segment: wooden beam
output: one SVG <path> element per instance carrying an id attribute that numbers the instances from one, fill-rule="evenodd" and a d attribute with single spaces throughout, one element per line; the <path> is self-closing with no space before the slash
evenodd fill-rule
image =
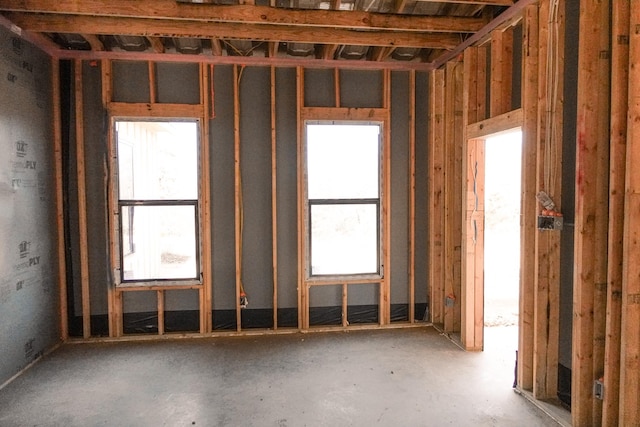
<path id="1" fill-rule="evenodd" d="M 630 1 L 629 67 L 627 152 L 626 167 L 626 201 L 624 226 L 622 318 L 622 336 L 619 425 L 640 425 L 640 330 L 638 326 L 640 322 L 640 263 L 637 258 L 640 253 L 640 184 L 640 173 L 638 169 L 640 149 L 640 4 L 636 1 Z"/>
<path id="2" fill-rule="evenodd" d="M 337 116 L 343 120 L 366 121 L 384 121 L 388 115 L 388 111 L 384 108 L 357 108 L 341 107 L 337 108 L 331 107 L 305 107 L 301 109 L 300 115 L 302 120 L 335 120 Z"/>
<path id="3" fill-rule="evenodd" d="M 271 187 L 272 221 L 272 266 L 273 274 L 272 278 L 273 282 L 273 329 L 278 329 L 278 232 L 278 227 L 277 180 L 277 136 L 276 97 L 277 93 L 276 78 L 276 69 L 271 66 L 270 73 L 271 123 Z"/>
<path id="4" fill-rule="evenodd" d="M 623 284 L 623 262 L 625 255 L 623 250 L 625 213 L 625 189 L 627 134 L 627 121 L 629 90 L 629 69 L 630 1 L 620 1 L 612 3 L 612 32 L 611 95 L 610 167 L 609 196 L 609 226 L 607 272 L 607 306 L 604 381 L 605 392 L 603 406 L 602 425 L 619 425 L 619 406 L 623 402 L 620 382 L 621 368 L 621 341 L 623 333 L 621 328 Z"/>
<path id="5" fill-rule="evenodd" d="M 431 321 L 435 324 L 444 324 L 445 282 L 444 245 L 445 231 L 444 221 L 445 199 L 445 130 L 444 106 L 445 102 L 445 77 L 444 70 L 440 69 L 434 71 L 430 74 L 429 83 L 429 141 L 428 170 L 430 179 L 428 181 L 429 191 L 429 254 L 427 263 L 429 272 L 429 308 L 431 316 Z"/>
<path id="6" fill-rule="evenodd" d="M 563 53 L 564 49 L 564 0 L 559 0 L 556 8 L 552 8 L 549 1 L 542 1 L 539 7 L 539 16 L 547 19 L 539 19 L 538 44 L 539 50 L 537 70 L 538 77 L 537 176 L 536 188 L 544 191 L 556 202 L 556 211 L 561 212 L 562 173 L 563 83 L 563 74 L 559 71 L 564 69 Z M 560 249 L 561 237 L 559 231 L 537 230 L 535 237 L 534 314 L 534 373 L 533 394 L 536 399 L 549 399 L 557 397 L 560 311 Z"/>
<path id="7" fill-rule="evenodd" d="M 409 274 L 409 322 L 414 324 L 415 318 L 415 271 L 416 259 L 415 255 L 416 251 L 416 188 L 416 92 L 416 76 L 415 72 L 409 72 L 409 163 L 408 167 L 409 171 L 409 249 L 409 258 L 408 262 Z"/>
<path id="8" fill-rule="evenodd" d="M 105 50 L 104 45 L 100 39 L 95 35 L 91 34 L 81 34 L 81 35 L 90 45 L 92 50 L 97 51 L 101 51 Z"/>
<path id="9" fill-rule="evenodd" d="M 199 63 L 223 65 L 270 66 L 293 68 L 302 67 L 320 69 L 332 69 L 337 67 L 345 69 L 360 70 L 381 70 L 385 69 L 406 71 L 411 70 L 428 72 L 434 68 L 428 63 L 409 61 L 393 61 L 377 62 L 357 60 L 332 60 L 288 57 L 280 56 L 276 58 L 257 56 L 247 57 L 225 56 L 188 55 L 177 53 L 168 53 L 160 54 L 149 52 L 103 51 L 98 52 L 88 51 L 59 49 L 50 55 L 60 59 L 107 60 L 154 61 L 170 63 Z"/>
<path id="10" fill-rule="evenodd" d="M 189 3 L 170 0 L 114 0 L 107 2 L 100 0 L 84 0 L 80 2 L 73 0 L 66 0 L 55 2 L 48 0 L 0 0 L 0 11 L 19 13 L 55 14 L 62 15 L 69 19 L 80 17 L 86 18 L 83 22 L 104 18 L 122 19 L 126 22 L 131 18 L 154 21 L 158 20 L 165 21 L 169 20 L 184 21 L 190 25 L 205 24 L 203 25 L 237 24 L 241 27 L 259 25 L 313 31 L 318 28 L 350 29 L 359 30 L 382 30 L 419 33 L 426 32 L 472 33 L 478 31 L 486 25 L 487 21 L 483 18 L 459 17 L 432 15 L 400 15 L 361 11 L 280 8 L 267 6 L 245 5 L 224 5 Z M 176 32 L 175 37 L 181 36 Z"/>
<path id="11" fill-rule="evenodd" d="M 158 335 L 165 335 L 165 294 L 163 290 L 156 290 L 157 306 L 157 321 Z"/>
<path id="12" fill-rule="evenodd" d="M 341 314 L 342 326 L 346 328 L 349 324 L 348 319 L 348 287 L 346 283 L 343 283 L 342 286 Z"/>
<path id="13" fill-rule="evenodd" d="M 75 105 L 76 156 L 78 204 L 79 238 L 80 250 L 80 265 L 83 331 L 83 336 L 85 339 L 91 337 L 91 320 L 89 272 L 88 235 L 87 215 L 86 182 L 84 127 L 83 76 L 83 62 L 77 59 L 74 63 Z"/>
<path id="14" fill-rule="evenodd" d="M 5 28 L 23 39 L 37 46 L 52 57 L 55 57 L 58 51 L 60 50 L 59 46 L 48 37 L 42 34 L 25 31 L 24 30 L 0 14 L 0 27 Z"/>
<path id="15" fill-rule="evenodd" d="M 326 60 L 330 60 L 334 59 L 335 54 L 339 46 L 335 44 L 327 44 L 322 46 L 321 57 Z"/>
<path id="16" fill-rule="evenodd" d="M 297 275 L 298 283 L 297 287 L 298 305 L 298 329 L 305 330 L 309 328 L 308 315 L 308 287 L 304 282 L 306 278 L 305 253 L 306 249 L 305 228 L 305 210 L 303 206 L 303 200 L 305 199 L 304 180 L 306 175 L 304 172 L 304 151 L 303 147 L 304 143 L 303 138 L 305 125 L 302 113 L 304 106 L 304 71 L 302 67 L 296 67 L 296 85 L 297 139 L 297 195 L 298 199 L 297 208 L 297 238 L 298 262 Z"/>
<path id="17" fill-rule="evenodd" d="M 354 30 L 345 28 L 315 27 L 302 28 L 294 26 L 252 24 L 246 23 L 219 23 L 215 25 L 205 22 L 181 20 L 132 18 L 126 17 L 96 17 L 55 14 L 31 14 L 7 12 L 7 18 L 28 31 L 46 33 L 92 33 L 102 35 L 110 35 L 114 34 L 150 37 L 184 37 L 208 39 L 215 38 L 260 41 L 278 41 L 326 44 L 330 43 L 352 45 L 452 49 L 459 44 L 459 36 L 447 33 L 379 30 L 375 32 Z"/>
<path id="18" fill-rule="evenodd" d="M 463 4 L 474 5 L 472 4 L 481 5 L 485 5 L 508 6 L 512 6 L 515 2 L 512 0 L 417 0 L 418 2 L 433 3 Z"/>
<path id="19" fill-rule="evenodd" d="M 165 47 L 162 41 L 159 37 L 146 37 L 149 42 L 153 51 L 156 53 L 164 53 L 165 51 Z"/>
<path id="20" fill-rule="evenodd" d="M 222 41 L 218 38 L 210 38 L 212 53 L 213 56 L 222 56 L 223 54 Z"/>
<path id="21" fill-rule="evenodd" d="M 213 327 L 212 320 L 212 298 L 213 288 L 212 257 L 212 243 L 211 239 L 212 233 L 211 212 L 212 214 L 211 197 L 210 132 L 210 109 L 212 105 L 210 85 L 214 83 L 210 80 L 209 67 L 205 64 L 200 64 L 200 103 L 203 115 L 199 117 L 201 134 L 200 143 L 200 184 L 202 193 L 200 197 L 201 221 L 200 229 L 201 233 L 201 249 L 202 287 L 199 292 L 200 302 L 200 314 L 201 322 L 200 329 L 202 333 L 210 333 Z"/>
<path id="22" fill-rule="evenodd" d="M 485 170 L 484 139 L 474 139 L 465 141 L 463 149 L 463 182 L 465 195 L 464 210 L 464 225 L 462 229 L 462 258 L 461 281 L 462 285 L 460 302 L 461 310 L 461 342 L 466 351 L 481 351 L 483 347 L 484 325 L 483 305 L 484 301 L 484 183 Z"/>
<path id="23" fill-rule="evenodd" d="M 484 327 L 484 190 L 485 165 L 484 139 L 470 139 L 468 135 L 468 122 L 477 121 L 479 100 L 478 100 L 478 88 L 486 83 L 478 81 L 478 48 L 470 47 L 464 52 L 463 65 L 462 125 L 464 130 L 462 156 L 463 165 L 462 172 L 462 181 L 464 195 L 463 212 L 461 274 L 461 343 L 467 351 L 479 351 L 483 349 Z"/>
<path id="24" fill-rule="evenodd" d="M 578 55 L 576 174 L 574 285 L 572 384 L 572 425 L 593 425 L 601 422 L 602 401 L 594 398 L 593 381 L 603 376 L 606 309 L 607 267 L 608 207 L 610 88 L 610 0 L 581 0 L 580 5 L 580 39 Z"/>
<path id="25" fill-rule="evenodd" d="M 508 130 L 515 129 L 522 126 L 523 114 L 523 110 L 520 108 L 500 115 L 471 124 L 467 126 L 467 135 L 469 139 L 481 138 Z"/>
<path id="26" fill-rule="evenodd" d="M 373 61 L 380 62 L 386 60 L 392 53 L 394 49 L 389 47 L 385 47 L 375 46 L 377 47 L 372 47 L 371 52 L 369 56 L 370 60 Z"/>
<path id="27" fill-rule="evenodd" d="M 241 331 L 242 327 L 242 321 L 240 301 L 242 285 L 242 216 L 242 212 L 241 155 L 240 120 L 240 88 L 242 67 L 233 66 L 233 89 L 234 143 L 234 194 L 235 246 L 235 289 L 236 327 L 237 331 Z"/>
<path id="28" fill-rule="evenodd" d="M 386 325 L 391 323 L 391 315 L 390 311 L 391 297 L 391 233 L 390 233 L 392 221 L 391 192 L 391 128 L 390 124 L 391 98 L 391 73 L 388 69 L 383 72 L 383 87 L 381 88 L 383 97 L 383 108 L 385 115 L 383 120 L 382 167 L 382 180 L 383 180 L 381 205 L 382 213 L 381 225 L 383 230 L 382 243 L 383 280 L 380 284 L 380 298 L 379 300 L 380 310 L 379 325 Z"/>
<path id="29" fill-rule="evenodd" d="M 433 62 L 434 68 L 440 68 L 449 61 L 459 56 L 467 47 L 479 44 L 495 30 L 500 28 L 521 16 L 526 8 L 531 5 L 535 5 L 539 0 L 519 0 L 508 9 L 482 28 L 452 50 L 443 54 Z"/>
<path id="30" fill-rule="evenodd" d="M 109 237 L 109 266 L 113 274 L 112 280 L 109 284 L 107 293 L 108 303 L 108 315 L 109 337 L 121 336 L 121 328 L 122 322 L 121 313 L 118 308 L 117 284 L 120 280 L 120 254 L 116 243 L 118 239 L 118 222 L 117 218 L 119 217 L 117 195 L 112 187 L 107 196 L 108 200 L 108 217 L 110 221 L 108 229 Z M 112 68 L 110 60 L 101 60 L 101 74 L 102 106 L 104 111 L 108 111 L 108 106 L 112 100 Z M 116 144 L 114 132 L 114 121 L 110 115 L 108 123 L 107 138 L 109 165 L 109 170 L 116 170 L 117 166 L 116 151 Z M 113 179 L 110 175 L 109 179 Z"/>
<path id="31" fill-rule="evenodd" d="M 341 105 L 341 92 L 340 73 L 340 69 L 336 68 L 334 70 L 334 87 L 335 107 L 340 109 Z"/>
<path id="32" fill-rule="evenodd" d="M 65 236 L 64 205 L 64 192 L 62 142 L 61 109 L 60 108 L 61 102 L 60 65 L 59 61 L 54 59 L 52 62 L 52 71 L 51 78 L 52 84 L 53 146 L 53 152 L 56 194 L 55 202 L 56 210 L 57 256 L 58 260 L 57 271 L 57 281 L 59 293 L 60 337 L 61 341 L 67 341 L 69 334 L 67 292 L 66 247 Z"/>
<path id="33" fill-rule="evenodd" d="M 155 104 L 157 101 L 157 91 L 156 74 L 156 70 L 155 63 L 151 61 L 148 61 L 147 68 L 148 68 L 149 100 L 151 104 Z"/>
<path id="34" fill-rule="evenodd" d="M 533 374 L 534 313 L 535 271 L 535 234 L 537 230 L 536 170 L 537 158 L 537 136 L 538 64 L 539 57 L 538 46 L 538 34 L 539 26 L 538 5 L 532 5 L 524 11 L 522 89 L 522 147 L 521 228 L 520 249 L 521 253 L 520 270 L 519 337 L 517 367 L 517 379 L 518 387 L 524 390 L 532 390 L 534 381 Z"/>
<path id="35" fill-rule="evenodd" d="M 176 118 L 181 117 L 203 117 L 204 113 L 202 104 L 175 104 L 153 103 L 136 103 L 110 102 L 107 106 L 110 116 L 129 117 L 143 116 L 150 117 L 172 117 Z"/>
<path id="36" fill-rule="evenodd" d="M 445 293 L 444 326 L 445 332 L 459 332 L 461 319 L 461 255 L 463 214 L 462 213 L 462 147 L 463 143 L 462 104 L 462 63 L 456 62 L 451 62 L 446 65 L 445 80 L 445 141 L 447 141 L 445 151 L 445 242 L 444 251 L 445 279 Z"/>
<path id="37" fill-rule="evenodd" d="M 266 53 L 268 57 L 272 58 L 276 58 L 278 54 L 279 44 L 279 42 L 275 41 L 277 42 L 270 42 L 268 43 L 268 47 Z"/>

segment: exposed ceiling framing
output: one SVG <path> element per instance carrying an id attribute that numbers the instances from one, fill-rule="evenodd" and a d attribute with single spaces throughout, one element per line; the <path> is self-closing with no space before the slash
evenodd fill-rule
<path id="1" fill-rule="evenodd" d="M 0 0 L 0 23 L 29 38 L 53 55 L 59 57 L 102 58 L 134 58 L 179 61 L 231 62 L 241 56 L 251 62 L 278 64 L 299 63 L 303 64 L 342 61 L 347 65 L 379 67 L 431 68 L 440 58 L 455 56 L 461 45 L 468 45 L 470 40 L 476 42 L 493 29 L 513 18 L 526 5 L 536 0 L 269 0 L 223 0 L 204 1 L 146 0 Z"/>

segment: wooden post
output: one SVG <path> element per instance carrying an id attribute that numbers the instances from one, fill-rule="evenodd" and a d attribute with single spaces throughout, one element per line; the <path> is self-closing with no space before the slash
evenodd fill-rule
<path id="1" fill-rule="evenodd" d="M 79 240 L 80 248 L 80 261 L 82 302 L 83 336 L 85 339 L 91 337 L 90 298 L 89 276 L 88 235 L 86 197 L 86 179 L 85 160 L 84 141 L 83 80 L 82 76 L 83 70 L 83 61 L 78 59 L 74 61 L 75 97 L 75 118 L 76 140 L 76 159 L 78 194 Z"/>
<path id="2" fill-rule="evenodd" d="M 429 256 L 428 260 L 429 276 L 429 310 L 431 314 L 431 321 L 435 324 L 444 324 L 444 310 L 445 296 L 444 285 L 445 281 L 444 258 L 444 245 L 445 175 L 445 120 L 444 115 L 445 93 L 445 74 L 443 69 L 437 69 L 430 73 L 429 88 L 429 152 L 428 159 L 429 183 Z"/>
<path id="3" fill-rule="evenodd" d="M 391 317 L 390 311 L 391 259 L 391 239 L 390 235 L 391 225 L 391 138 L 390 120 L 391 98 L 391 73 L 389 69 L 384 70 L 383 101 L 385 112 L 385 120 L 383 128 L 384 133 L 383 140 L 383 150 L 382 157 L 383 161 L 382 170 L 383 176 L 382 213 L 382 226 L 383 230 L 382 245 L 384 276 L 380 286 L 380 315 L 379 319 L 380 325 L 385 325 L 390 323 Z"/>
<path id="4" fill-rule="evenodd" d="M 626 167 L 626 198 L 624 230 L 622 305 L 622 335 L 620 394 L 620 425 L 631 426 L 640 425 L 640 330 L 638 326 L 640 322 L 640 263 L 638 259 L 640 252 L 640 172 L 638 166 L 640 159 L 640 5 L 638 1 L 630 1 L 629 67 L 627 152 Z"/>
<path id="5" fill-rule="evenodd" d="M 556 8 L 551 6 L 550 1 L 546 0 L 539 5 L 538 58 L 538 110 L 536 191 L 543 190 L 555 201 L 557 211 L 561 213 L 562 125 L 563 116 L 562 103 L 563 83 L 564 21 L 564 0 L 559 0 Z M 557 398 L 558 371 L 560 296 L 560 231 L 538 230 L 535 235 L 534 316 L 534 340 L 533 344 L 534 358 L 533 369 L 534 373 L 533 394 L 538 399 Z M 540 204 L 537 210 L 529 213 L 533 215 L 542 210 Z"/>
<path id="6" fill-rule="evenodd" d="M 348 288 L 347 283 L 343 283 L 342 286 L 342 304 L 341 302 L 342 310 L 342 316 L 341 314 L 342 321 L 342 325 L 343 327 L 347 327 L 349 323 L 348 320 Z"/>
<path id="7" fill-rule="evenodd" d="M 209 130 L 210 110 L 211 106 L 209 84 L 213 84 L 209 79 L 208 64 L 200 64 L 200 102 L 203 112 L 200 122 L 201 137 L 200 141 L 200 171 L 201 193 L 200 197 L 201 221 L 200 229 L 201 233 L 202 283 L 199 291 L 200 299 L 200 316 L 201 322 L 200 329 L 201 333 L 210 333 L 213 327 L 212 322 L 212 295 L 213 291 L 212 274 L 211 209 L 210 139 Z"/>
<path id="8" fill-rule="evenodd" d="M 445 85 L 445 160 L 446 164 L 445 175 L 445 244 L 444 248 L 445 286 L 444 331 L 449 332 L 460 332 L 461 312 L 461 246 L 463 217 L 462 210 L 462 152 L 463 140 L 462 105 L 462 64 L 458 62 L 450 62 L 446 64 Z"/>
<path id="9" fill-rule="evenodd" d="M 58 278 L 57 278 L 59 293 L 60 337 L 63 342 L 68 339 L 68 315 L 67 294 L 66 271 L 66 252 L 64 218 L 64 202 L 63 198 L 64 186 L 62 162 L 62 138 L 61 121 L 60 98 L 60 63 L 58 59 L 52 58 L 52 76 L 53 128 L 53 132 L 54 144 L 53 148 L 55 179 L 56 195 L 55 203 L 56 207 L 57 251 L 58 264 L 57 269 Z"/>
<path id="10" fill-rule="evenodd" d="M 242 195 L 241 172 L 241 161 L 240 157 L 241 153 L 240 128 L 240 76 L 238 70 L 238 65 L 233 65 L 234 103 L 234 162 L 235 166 L 234 170 L 235 202 L 235 279 L 236 295 L 235 303 L 236 311 L 236 322 L 237 332 L 241 331 L 242 326 L 242 322 L 240 301 L 242 274 Z"/>
<path id="11" fill-rule="evenodd" d="M 158 335 L 165 335 L 165 294 L 163 290 L 156 290 L 157 300 L 157 311 Z"/>
<path id="12" fill-rule="evenodd" d="M 574 425 L 593 425 L 601 422 L 602 401 L 594 398 L 593 383 L 604 374 L 605 311 L 607 278 L 608 198 L 609 157 L 610 53 L 610 0 L 583 0 L 580 4 L 580 39 L 578 63 L 577 139 L 576 148 L 576 199 L 574 273 L 573 357 L 572 362 L 572 420 Z"/>
<path id="13" fill-rule="evenodd" d="M 409 78 L 409 152 L 409 176 L 410 180 L 409 205 L 409 258 L 408 262 L 409 272 L 409 304 L 408 319 L 410 323 L 414 323 L 415 319 L 415 227 L 415 223 L 416 175 L 416 138 L 415 133 L 416 97 L 415 93 L 416 85 L 416 75 L 415 71 L 409 71 Z"/>
<path id="14" fill-rule="evenodd" d="M 483 350 L 484 318 L 483 314 L 484 308 L 484 180 L 485 174 L 484 139 L 469 139 L 467 135 L 468 123 L 478 121 L 478 98 L 479 86 L 484 86 L 484 81 L 478 81 L 478 62 L 479 50 L 475 46 L 465 49 L 463 62 L 464 72 L 462 110 L 463 142 L 462 157 L 463 161 L 462 178 L 463 190 L 465 198 L 463 208 L 461 276 L 461 342 L 465 349 L 473 351 Z"/>
<path id="15" fill-rule="evenodd" d="M 148 61 L 148 67 L 149 85 L 150 103 L 153 104 L 157 102 L 157 86 L 156 82 L 155 63 L 152 61 Z M 200 64 L 200 68 L 202 68 L 204 64 Z M 202 87 L 199 88 L 202 90 Z"/>
<path id="16" fill-rule="evenodd" d="M 483 313 L 484 291 L 484 182 L 485 171 L 484 139 L 473 139 L 465 142 L 463 149 L 464 168 L 463 173 L 463 184 L 465 188 L 464 221 L 462 242 L 461 301 L 461 342 L 465 349 L 471 351 L 478 351 L 483 349 L 484 318 Z"/>
<path id="17" fill-rule="evenodd" d="M 278 236 L 277 218 L 278 220 L 277 197 L 277 146 L 276 123 L 276 68 L 272 66 L 270 70 L 271 86 L 270 94 L 271 98 L 271 179 L 272 195 L 271 193 L 272 203 L 272 255 L 273 285 L 273 329 L 277 331 L 278 325 L 278 244 L 277 240 Z"/>
<path id="18" fill-rule="evenodd" d="M 340 73 L 340 69 L 336 68 L 334 68 L 334 80 L 335 106 L 338 108 L 342 107 L 341 106 L 341 94 Z"/>
<path id="19" fill-rule="evenodd" d="M 628 98 L 629 76 L 630 0 L 625 0 L 612 3 L 612 83 L 610 147 L 609 231 L 608 246 L 607 280 L 608 284 L 607 299 L 604 384 L 605 391 L 603 406 L 602 424 L 606 426 L 619 424 L 620 388 L 620 367 L 622 300 L 623 260 L 625 184 Z"/>
<path id="20" fill-rule="evenodd" d="M 298 329 L 308 329 L 309 325 L 308 318 L 308 289 L 305 278 L 305 240 L 304 235 L 305 211 L 303 207 L 304 194 L 304 183 L 305 175 L 304 171 L 303 146 L 304 123 L 302 121 L 301 113 L 304 106 L 304 72 L 301 67 L 297 67 L 296 72 L 297 115 L 297 192 L 298 196 L 297 211 L 298 218 L 297 222 L 298 246 Z"/>
<path id="21" fill-rule="evenodd" d="M 522 103 L 523 117 L 522 150 L 521 227 L 521 253 L 519 323 L 518 365 L 517 380 L 519 387 L 525 390 L 532 390 L 533 386 L 534 300 L 535 250 L 536 216 L 537 210 L 536 189 L 537 129 L 538 70 L 538 5 L 532 5 L 525 8 L 523 39 Z"/>

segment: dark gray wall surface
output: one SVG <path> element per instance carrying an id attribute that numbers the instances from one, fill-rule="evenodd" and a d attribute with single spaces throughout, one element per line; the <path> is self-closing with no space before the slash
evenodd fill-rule
<path id="1" fill-rule="evenodd" d="M 341 98 L 340 107 L 359 108 L 382 108 L 384 96 L 383 83 L 383 71 L 376 70 L 372 71 L 341 70 L 339 74 L 340 82 L 340 94 Z"/>
<path id="2" fill-rule="evenodd" d="M 562 208 L 564 219 L 564 228 L 561 235 L 560 307 L 559 356 L 559 363 L 571 369 L 572 351 L 573 288 L 574 235 L 575 207 L 576 130 L 577 122 L 577 94 L 579 19 L 579 2 L 567 2 L 565 11 L 566 23 L 564 82 L 564 100 L 562 170 Z"/>
<path id="3" fill-rule="evenodd" d="M 306 69 L 304 72 L 304 105 L 307 107 L 335 107 L 336 105 L 334 86 L 334 71 L 330 69 Z M 287 102 L 295 103 L 295 96 Z"/>
<path id="4" fill-rule="evenodd" d="M 53 155 L 51 79 L 51 63 L 48 56 L 0 26 L 0 153 L 0 275 L 0 385 L 5 382 L 59 341 L 59 300 L 57 286 L 57 241 L 55 219 L 56 194 Z"/>
<path id="5" fill-rule="evenodd" d="M 416 155 L 415 182 L 415 270 L 415 289 L 414 294 L 416 303 L 426 303 L 428 292 L 428 222 L 429 209 L 428 202 L 428 181 L 429 177 L 428 160 L 428 101 L 429 73 L 416 73 L 416 107 L 415 130 L 416 145 L 415 150 Z M 420 319 L 424 317 L 424 312 L 416 314 L 416 318 Z"/>
<path id="6" fill-rule="evenodd" d="M 156 63 L 156 79 L 157 102 L 162 103 L 198 104 L 200 99 L 199 68 L 199 64 L 165 63 Z"/>
<path id="7" fill-rule="evenodd" d="M 240 134 L 243 208 L 244 212 L 243 235 L 242 278 L 251 309 L 270 309 L 273 305 L 271 154 L 271 69 L 267 67 L 240 67 Z M 213 310 L 234 310 L 235 306 L 234 113 L 233 66 L 219 65 L 212 69 L 214 85 L 213 116 L 210 120 L 210 160 L 212 237 Z M 276 68 L 276 129 L 278 236 L 278 308 L 295 308 L 297 304 L 297 139 L 296 70 L 292 68 Z M 100 100 L 100 68 L 84 65 L 85 150 L 88 171 L 87 192 L 91 202 L 88 211 L 90 230 L 91 315 L 105 315 L 109 279 L 107 245 L 105 170 L 107 122 Z M 394 72 L 392 80 L 392 236 L 392 303 L 405 305 L 408 301 L 408 280 L 409 114 L 409 72 Z M 379 71 L 340 71 L 341 106 L 379 108 L 383 103 L 383 73 Z M 198 101 L 198 67 L 181 64 L 158 64 L 156 70 L 160 102 L 194 103 Z M 117 60 L 113 63 L 114 97 L 117 101 L 146 102 L 149 96 L 147 65 Z M 334 70 L 304 70 L 306 106 L 334 106 Z M 124 313 L 156 311 L 156 296 L 151 291 L 125 295 Z M 378 285 L 356 285 L 349 289 L 349 305 L 378 305 Z M 331 286 L 312 291 L 311 306 L 340 306 L 341 288 Z M 166 310 L 198 310 L 196 293 L 171 291 Z M 419 278 L 418 302 L 426 302 L 426 267 L 422 263 Z M 415 236 L 421 236 L 416 242 L 426 260 L 426 230 L 421 225 Z M 76 296 L 75 315 L 79 315 L 80 279 L 75 273 L 73 291 Z M 426 141 L 426 118 L 416 125 L 417 134 Z M 78 242 L 73 242 L 75 272 L 78 264 Z M 426 95 L 418 95 L 418 99 L 424 102 L 419 111 L 426 116 Z M 70 176 L 71 196 L 77 189 L 73 170 Z M 427 75 L 423 73 L 420 88 L 427 90 Z M 421 213 L 426 211 L 426 196 L 421 198 Z M 77 227 L 77 215 L 73 214 L 71 227 Z M 426 189 L 426 181 L 419 188 Z M 426 152 L 422 146 L 422 159 Z"/>
<path id="8" fill-rule="evenodd" d="M 147 62 L 121 61 L 112 61 L 112 79 L 114 83 L 112 96 L 114 101 L 120 102 L 143 103 L 150 102 L 149 70 Z"/>
<path id="9" fill-rule="evenodd" d="M 212 227 L 212 246 L 213 306 L 214 310 L 227 309 L 235 309 L 235 257 L 234 170 L 234 117 L 233 94 L 233 66 L 216 66 L 213 71 L 215 88 L 214 111 L 215 117 L 210 122 L 210 134 Z"/>
<path id="10" fill-rule="evenodd" d="M 292 68 L 277 68 L 276 73 L 276 126 L 277 148 L 277 200 L 278 210 L 277 214 L 278 240 L 278 307 L 297 307 L 297 263 L 291 262 L 297 259 L 297 113 L 296 102 L 291 101 L 296 99 L 296 70 Z"/>
<path id="11" fill-rule="evenodd" d="M 89 268 L 90 302 L 92 314 L 104 315 L 108 313 L 107 298 L 107 291 L 110 280 L 108 257 L 107 202 L 108 198 L 105 178 L 107 169 L 108 150 L 107 139 L 107 117 L 102 107 L 101 88 L 101 68 L 97 66 L 91 66 L 89 62 L 84 62 L 82 71 L 83 99 L 85 167 L 85 173 L 87 208 L 87 236 L 89 247 Z M 76 312 L 80 315 L 81 302 L 76 303 Z M 79 265 L 79 261 L 74 264 Z"/>
<path id="12" fill-rule="evenodd" d="M 409 95 L 409 72 L 392 72 L 391 77 L 391 216 L 391 262 L 390 271 L 391 275 L 390 286 L 392 304 L 408 302 L 409 286 L 409 258 L 409 227 L 408 223 L 409 193 Z"/>
<path id="13" fill-rule="evenodd" d="M 271 308 L 273 304 L 272 231 L 271 176 L 271 122 L 270 67 L 246 67 L 243 72 L 239 86 L 240 92 L 240 130 L 243 216 L 242 277 L 244 288 L 250 300 L 251 308 Z"/>

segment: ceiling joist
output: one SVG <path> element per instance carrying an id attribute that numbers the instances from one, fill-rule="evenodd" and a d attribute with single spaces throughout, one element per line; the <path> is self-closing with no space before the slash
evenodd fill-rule
<path id="1" fill-rule="evenodd" d="M 151 37 L 186 37 L 208 39 L 213 38 L 264 41 L 276 41 L 308 43 L 427 48 L 442 49 L 452 49 L 461 42 L 459 36 L 450 34 L 405 32 L 399 31 L 360 31 L 341 28 L 311 27 L 302 28 L 297 26 L 227 23 L 211 23 L 183 20 L 149 19 L 143 18 L 97 17 L 74 15 L 19 13 L 6 13 L 5 16 L 16 25 L 25 30 L 38 33 L 92 33 L 102 35 L 118 34 Z"/>
<path id="2" fill-rule="evenodd" d="M 50 0 L 0 0 L 0 11 L 32 13 L 48 13 L 72 16 L 156 19 L 208 23 L 229 23 L 296 27 L 300 30 L 312 30 L 316 27 L 361 30 L 372 30 L 412 32 L 473 33 L 480 29 L 489 22 L 483 18 L 444 16 L 427 16 L 403 14 L 388 14 L 359 11 L 351 11 L 277 8 L 268 6 L 240 5 L 220 5 L 197 3 L 180 3 L 173 0 L 111 0 L 107 2 L 96 0 L 61 0 L 54 2 Z"/>

